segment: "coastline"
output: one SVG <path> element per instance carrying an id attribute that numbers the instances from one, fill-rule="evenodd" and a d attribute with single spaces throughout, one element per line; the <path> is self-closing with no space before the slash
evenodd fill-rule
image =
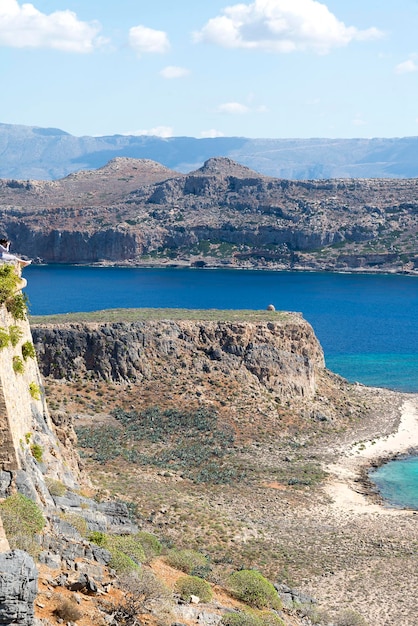
<path id="1" fill-rule="evenodd" d="M 324 487 L 325 491 L 331 502 L 330 506 L 339 510 L 344 513 L 352 512 L 357 513 L 376 513 L 386 515 L 404 515 L 417 511 L 413 509 L 392 507 L 383 500 L 368 475 L 370 469 L 379 466 L 388 461 L 403 456 L 413 454 L 418 450 L 418 394 L 411 394 L 402 404 L 399 423 L 396 431 L 390 434 L 349 445 L 343 450 L 339 460 L 325 467 L 329 474 L 329 478 Z"/>

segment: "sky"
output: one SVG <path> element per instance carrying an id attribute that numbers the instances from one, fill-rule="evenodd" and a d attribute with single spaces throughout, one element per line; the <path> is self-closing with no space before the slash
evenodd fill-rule
<path id="1" fill-rule="evenodd" d="M 0 0 L 0 123 L 59 128 L 76 136 L 123 134 L 202 137 L 301 138 L 401 137 L 418 135 L 418 0 L 238 0 L 33 0 L 33 4 L 12 0 Z"/>

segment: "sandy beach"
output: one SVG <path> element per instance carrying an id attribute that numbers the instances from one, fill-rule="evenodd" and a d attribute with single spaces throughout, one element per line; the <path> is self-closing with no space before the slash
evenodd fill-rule
<path id="1" fill-rule="evenodd" d="M 325 490 L 331 499 L 331 506 L 342 511 L 350 511 L 376 513 L 386 515 L 404 515 L 408 511 L 386 507 L 378 502 L 378 497 L 372 495 L 367 487 L 366 473 L 368 468 L 373 464 L 379 464 L 385 460 L 418 448 L 418 395 L 411 395 L 410 399 L 405 400 L 402 406 L 399 425 L 397 430 L 389 435 L 357 443 L 348 447 L 337 462 L 326 466 L 330 476 L 325 486 Z"/>

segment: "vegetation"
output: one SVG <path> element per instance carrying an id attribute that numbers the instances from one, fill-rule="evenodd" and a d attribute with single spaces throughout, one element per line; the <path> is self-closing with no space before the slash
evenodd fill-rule
<path id="1" fill-rule="evenodd" d="M 10 341 L 10 336 L 8 332 L 4 328 L 0 327 L 0 349 L 3 349 L 9 345 Z"/>
<path id="2" fill-rule="evenodd" d="M 41 463 L 43 458 L 43 450 L 42 446 L 34 442 L 31 446 L 31 451 L 32 455 L 35 459 L 37 462 Z"/>
<path id="3" fill-rule="evenodd" d="M 183 309 L 148 308 L 138 309 L 128 309 L 114 309 L 91 312 L 84 312 L 31 317 L 31 324 L 49 323 L 84 322 L 128 322 L 148 320 L 188 320 L 228 322 L 233 321 L 253 322 L 260 321 L 279 321 L 290 320 L 295 317 L 292 313 L 279 311 L 253 310 Z"/>
<path id="4" fill-rule="evenodd" d="M 136 534 L 136 537 L 141 544 L 144 551 L 145 557 L 146 562 L 157 556 L 161 554 L 162 549 L 162 545 L 155 535 L 144 531 L 141 531 Z"/>
<path id="5" fill-rule="evenodd" d="M 238 611 L 231 613 L 225 613 L 222 618 L 221 623 L 224 626 L 285 626 L 284 623 L 274 611 Z"/>
<path id="6" fill-rule="evenodd" d="M 367 622 L 360 614 L 355 611 L 351 609 L 346 609 L 339 614 L 334 620 L 335 626 L 367 626 Z"/>
<path id="7" fill-rule="evenodd" d="M 20 278 L 16 271 L 15 266 L 8 264 L 0 264 L 0 304 L 4 303 L 15 294 L 19 284 Z"/>
<path id="8" fill-rule="evenodd" d="M 180 596 L 185 601 L 189 600 L 192 595 L 196 596 L 203 602 L 210 602 L 213 595 L 211 585 L 203 579 L 199 577 L 190 575 L 192 576 L 187 576 L 181 577 L 176 581 L 175 590 Z"/>
<path id="9" fill-rule="evenodd" d="M 45 482 L 48 489 L 51 495 L 54 496 L 60 497 L 64 495 L 67 491 L 67 487 L 60 481 L 49 477 L 45 477 Z"/>
<path id="10" fill-rule="evenodd" d="M 23 374 L 24 372 L 24 364 L 20 356 L 13 356 L 12 363 L 13 369 L 16 374 Z"/>
<path id="11" fill-rule="evenodd" d="M 22 329 L 15 325 L 11 325 L 13 326 L 10 326 L 8 330 L 9 330 L 10 341 L 13 347 L 15 347 L 23 336 L 23 332 Z"/>
<path id="12" fill-rule="evenodd" d="M 234 444 L 234 434 L 229 426 L 219 421 L 217 413 L 212 408 L 199 408 L 193 411 L 174 409 L 161 410 L 158 406 L 149 408 L 141 412 L 115 409 L 112 413 L 122 426 L 80 427 L 76 429 L 79 446 L 84 449 L 89 449 L 91 458 L 103 463 L 118 457 L 139 465 L 148 465 L 178 471 L 184 476 L 198 483 L 226 484 L 245 478 L 245 469 L 237 468 L 227 462 Z M 150 444 L 146 449 L 144 444 Z"/>
<path id="13" fill-rule="evenodd" d="M 22 293 L 18 293 L 6 300 L 6 307 L 8 311 L 12 315 L 15 320 L 25 320 L 28 307 L 28 299 L 26 295 Z"/>
<path id="14" fill-rule="evenodd" d="M 31 382 L 29 385 L 29 392 L 32 398 L 36 400 L 40 400 L 41 398 L 41 392 L 39 387 L 36 382 Z"/>
<path id="15" fill-rule="evenodd" d="M 36 352 L 33 343 L 29 341 L 26 341 L 22 346 L 22 354 L 23 358 L 25 361 L 29 358 L 35 358 L 36 356 Z"/>
<path id="16" fill-rule="evenodd" d="M 242 570 L 233 573 L 229 576 L 228 583 L 231 592 L 240 600 L 252 606 L 260 609 L 266 608 L 281 609 L 281 602 L 277 592 L 273 585 L 259 572 L 255 570 Z"/>
<path id="17" fill-rule="evenodd" d="M 43 529 L 46 523 L 41 510 L 33 501 L 17 492 L 0 503 L 0 512 L 5 532 L 9 542 L 11 549 L 21 549 L 26 551 L 36 558 L 40 551 L 40 546 L 35 540 L 35 535 Z"/>
<path id="18" fill-rule="evenodd" d="M 139 568 L 140 564 L 146 561 L 145 553 L 137 535 L 110 535 L 98 531 L 94 531 L 88 535 L 89 540 L 97 545 L 103 547 L 109 551 L 111 555 L 111 559 L 109 566 L 114 569 L 119 574 L 130 572 Z"/>
<path id="19" fill-rule="evenodd" d="M 206 556 L 195 550 L 187 549 L 181 550 L 173 549 L 166 555 L 166 560 L 169 565 L 188 574 L 193 575 L 209 569 L 209 562 Z"/>

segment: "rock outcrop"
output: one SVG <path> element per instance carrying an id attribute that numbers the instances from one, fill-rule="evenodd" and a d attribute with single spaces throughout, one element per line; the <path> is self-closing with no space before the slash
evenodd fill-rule
<path id="1" fill-rule="evenodd" d="M 34 620 L 34 602 L 37 591 L 37 584 L 38 574 L 37 569 L 33 560 L 27 553 L 21 550 L 16 550 L 4 553 L 0 553 L 0 625 L 7 625 L 13 624 L 21 626 L 33 626 Z"/>
<path id="2" fill-rule="evenodd" d="M 58 378 L 93 377 L 121 382 L 149 380 L 163 367 L 167 378 L 178 376 L 180 371 L 182 377 L 210 376 L 215 371 L 218 376 L 227 376 L 244 384 L 253 378 L 266 388 L 272 389 L 283 398 L 298 396 L 310 397 L 315 393 L 316 372 L 324 367 L 323 353 L 310 325 L 299 315 L 277 313 L 277 321 L 265 322 L 200 322 L 187 320 L 171 321 L 141 321 L 129 323 L 46 325 L 34 325 L 32 331 L 40 365 L 43 375 Z"/>

